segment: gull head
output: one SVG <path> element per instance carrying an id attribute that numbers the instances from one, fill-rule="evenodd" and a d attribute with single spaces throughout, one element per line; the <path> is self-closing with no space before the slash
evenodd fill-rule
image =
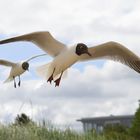
<path id="1" fill-rule="evenodd" d="M 84 54 L 88 54 L 90 57 L 91 55 L 88 50 L 88 48 L 85 44 L 81 43 L 78 43 L 76 47 L 76 49 L 75 53 L 80 56 L 80 55 Z"/>
<path id="2" fill-rule="evenodd" d="M 29 70 L 29 63 L 27 62 L 23 62 L 22 64 L 22 68 L 25 70 Z"/>

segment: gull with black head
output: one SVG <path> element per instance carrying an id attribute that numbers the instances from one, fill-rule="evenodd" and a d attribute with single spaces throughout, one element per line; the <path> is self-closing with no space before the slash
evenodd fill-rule
<path id="1" fill-rule="evenodd" d="M 69 48 L 64 44 L 55 39 L 50 33 L 46 31 L 41 31 L 43 32 L 35 32 L 23 35 L 10 38 L 3 40 L 0 41 L 0 44 L 2 44 L 19 41 L 28 41 L 33 43 L 43 50 L 47 53 L 54 58 L 50 63 L 44 65 L 37 68 L 38 73 L 46 79 L 47 79 L 47 81 L 51 83 L 53 81 L 55 82 L 55 86 L 59 86 L 61 78 L 64 72 L 71 66 L 75 63 L 79 61 L 83 61 L 99 59 L 107 59 L 119 62 L 126 65 L 137 72 L 140 73 L 140 58 L 130 50 L 124 46 L 119 43 L 115 42 L 112 41 L 95 46 L 91 47 L 87 47 L 87 45 L 82 43 L 78 43 Z"/>
<path id="2" fill-rule="evenodd" d="M 15 78 L 18 77 L 19 79 L 18 86 L 22 85 L 21 84 L 20 74 L 21 75 L 22 74 L 26 71 L 29 71 L 29 61 L 37 57 L 43 56 L 47 54 L 40 54 L 42 55 L 37 55 L 32 57 L 25 61 L 23 61 L 17 62 L 17 63 L 6 60 L 0 59 L 0 65 L 11 67 L 10 73 L 8 77 L 5 81 L 5 83 L 8 82 L 12 81 L 13 79 L 14 81 L 14 86 L 16 89 L 16 82 Z"/>

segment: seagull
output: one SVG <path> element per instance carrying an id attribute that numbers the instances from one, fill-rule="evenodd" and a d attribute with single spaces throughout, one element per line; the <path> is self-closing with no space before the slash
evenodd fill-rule
<path id="1" fill-rule="evenodd" d="M 37 68 L 38 73 L 39 73 L 45 77 L 47 81 L 51 83 L 53 81 L 55 82 L 55 86 L 59 86 L 61 78 L 64 72 L 71 66 L 75 63 L 79 61 L 83 61 L 101 59 L 105 58 L 108 59 L 119 62 L 126 65 L 137 72 L 140 73 L 140 58 L 130 50 L 121 44 L 117 42 L 111 41 L 105 43 L 90 47 L 83 43 L 77 43 L 70 47 L 62 43 L 57 40 L 47 31 L 42 31 L 38 32 L 35 32 L 22 35 L 10 38 L 3 40 L 0 41 L 0 44 L 2 44 L 19 41 L 27 41 L 31 42 L 35 44 L 40 48 L 54 58 L 53 59 L 50 63 L 44 65 Z M 57 79 L 55 78 L 58 77 Z"/>
<path id="2" fill-rule="evenodd" d="M 42 55 L 37 55 L 30 58 L 25 61 L 23 61 L 17 62 L 17 63 L 6 60 L 0 59 L 0 65 L 11 67 L 11 69 L 10 73 L 8 77 L 4 82 L 4 83 L 9 82 L 13 80 L 14 80 L 14 86 L 16 89 L 16 84 L 15 77 L 17 77 L 18 75 L 19 79 L 18 85 L 20 88 L 21 82 L 20 75 L 24 73 L 25 71 L 29 71 L 29 61 L 35 58 L 46 55 L 47 54 L 40 54 Z"/>

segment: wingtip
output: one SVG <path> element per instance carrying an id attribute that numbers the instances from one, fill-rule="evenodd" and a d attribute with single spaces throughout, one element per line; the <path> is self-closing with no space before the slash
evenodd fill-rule
<path id="1" fill-rule="evenodd" d="M 18 41 L 20 40 L 17 38 L 8 38 L 10 39 L 5 39 L 0 41 L 0 44 L 4 44 L 13 42 Z"/>

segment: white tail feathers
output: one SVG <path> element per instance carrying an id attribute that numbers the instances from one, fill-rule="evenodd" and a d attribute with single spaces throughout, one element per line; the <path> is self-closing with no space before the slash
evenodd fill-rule
<path id="1" fill-rule="evenodd" d="M 42 77 L 43 78 L 48 79 L 49 75 L 51 75 L 51 71 L 52 72 L 49 68 L 49 67 L 51 63 L 47 63 L 49 64 L 45 64 L 41 66 L 37 67 L 36 71 L 38 75 Z"/>
<path id="2" fill-rule="evenodd" d="M 13 81 L 13 78 L 12 77 L 9 77 L 3 82 L 6 83 Z"/>
<path id="3" fill-rule="evenodd" d="M 45 64 L 41 66 L 37 67 L 36 71 L 39 76 L 47 80 L 48 80 L 48 79 L 52 74 L 54 69 L 55 68 L 51 67 L 51 63 L 47 63 L 49 64 Z M 64 71 L 62 78 L 65 78 L 67 75 L 67 71 Z M 56 74 L 58 75 L 54 75 L 53 79 L 54 77 L 54 80 L 58 78 L 60 74 Z M 55 73 L 55 72 L 54 71 L 54 73 Z"/>

